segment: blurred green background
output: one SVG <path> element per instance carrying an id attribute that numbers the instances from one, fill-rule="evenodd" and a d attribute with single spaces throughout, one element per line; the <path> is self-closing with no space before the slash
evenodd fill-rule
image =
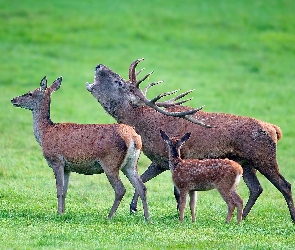
<path id="1" fill-rule="evenodd" d="M 63 216 L 56 216 L 55 182 L 52 171 L 46 164 L 32 131 L 32 118 L 30 112 L 14 108 L 9 101 L 14 97 L 23 94 L 38 87 L 41 80 L 45 74 L 50 82 L 63 75 L 62 88 L 52 95 L 51 118 L 55 122 L 98 123 L 115 123 L 114 119 L 107 115 L 85 87 L 86 80 L 92 83 L 96 64 L 103 63 L 126 79 L 130 63 L 138 58 L 146 58 L 139 67 L 145 67 L 146 74 L 154 69 L 154 73 L 145 83 L 160 80 L 166 81 L 148 92 L 150 96 L 179 88 L 183 91 L 194 89 L 193 98 L 188 105 L 198 107 L 205 104 L 205 111 L 222 112 L 254 117 L 280 126 L 284 135 L 278 146 L 278 160 L 281 172 L 291 184 L 295 186 L 294 124 L 295 64 L 295 4 L 293 0 L 248 1 L 218 0 L 124 1 L 68 1 L 0 0 L 0 225 L 0 240 L 7 249 L 79 249 L 84 246 L 90 249 L 166 249 L 190 248 L 199 249 L 293 249 L 294 230 L 284 198 L 265 178 L 259 175 L 264 191 L 245 222 L 240 226 L 223 224 L 227 208 L 216 191 L 200 193 L 197 208 L 197 224 L 191 224 L 188 207 L 186 213 L 186 220 L 183 225 L 179 225 L 172 189 L 171 175 L 168 171 L 147 183 L 150 213 L 154 224 L 145 224 L 141 208 L 135 216 L 129 216 L 129 205 L 133 189 L 123 176 L 127 192 L 112 222 L 105 219 L 113 201 L 113 192 L 104 175 L 90 177 L 72 174 L 67 200 L 67 213 Z M 147 168 L 149 161 L 142 153 L 139 164 L 140 174 Z M 248 189 L 242 181 L 238 190 L 246 203 L 248 197 Z"/>

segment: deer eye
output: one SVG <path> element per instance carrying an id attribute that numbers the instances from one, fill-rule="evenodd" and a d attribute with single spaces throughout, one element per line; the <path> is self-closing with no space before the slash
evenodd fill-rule
<path id="1" fill-rule="evenodd" d="M 115 80 L 114 82 L 117 83 L 120 87 L 124 84 L 120 81 Z"/>

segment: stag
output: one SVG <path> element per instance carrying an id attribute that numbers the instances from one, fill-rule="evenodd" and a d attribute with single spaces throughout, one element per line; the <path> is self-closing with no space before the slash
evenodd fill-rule
<path id="1" fill-rule="evenodd" d="M 167 101 L 158 101 L 164 96 L 175 93 L 174 91 L 161 94 L 150 100 L 146 96 L 147 89 L 161 82 L 150 83 L 143 91 L 138 87 L 151 73 L 137 81 L 136 67 L 142 59 L 138 59 L 131 64 L 129 70 L 129 80 L 125 80 L 120 76 L 104 65 L 100 64 L 95 67 L 94 84 L 86 83 L 86 88 L 90 92 L 110 115 L 116 119 L 118 123 L 123 123 L 134 127 L 137 133 L 141 135 L 143 146 L 143 153 L 152 161 L 148 168 L 141 176 L 142 181 L 146 182 L 169 169 L 167 150 L 163 141 L 159 139 L 160 130 L 164 130 L 172 137 L 180 136 L 189 131 L 193 133 L 191 138 L 181 150 L 182 158 L 194 158 L 198 159 L 213 158 L 228 158 L 241 164 L 243 168 L 243 178 L 250 192 L 249 198 L 243 211 L 243 220 L 247 216 L 263 190 L 257 176 L 257 170 L 263 175 L 281 192 L 285 199 L 293 222 L 295 222 L 295 211 L 290 184 L 280 173 L 276 157 L 278 140 L 282 137 L 281 129 L 277 126 L 254 118 L 222 113 L 203 112 L 202 107 L 195 109 L 182 105 L 185 101 L 177 101 L 192 91 L 185 92 Z M 131 211 L 136 211 L 138 195 L 136 192 L 130 206 Z M 179 205 L 179 191 L 174 187 L 174 195 Z"/>

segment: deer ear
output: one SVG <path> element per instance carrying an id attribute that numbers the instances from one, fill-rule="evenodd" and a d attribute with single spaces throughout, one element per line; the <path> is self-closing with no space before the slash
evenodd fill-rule
<path id="1" fill-rule="evenodd" d="M 58 90 L 60 88 L 62 80 L 62 76 L 58 78 L 52 83 L 52 86 L 51 84 L 50 88 L 52 92 Z"/>
<path id="2" fill-rule="evenodd" d="M 160 133 L 163 140 L 168 142 L 169 140 L 169 138 L 166 133 L 162 130 L 160 130 Z"/>
<path id="3" fill-rule="evenodd" d="M 47 81 L 46 76 L 44 76 L 41 81 L 40 84 L 40 91 L 45 91 L 47 87 Z"/>
<path id="4" fill-rule="evenodd" d="M 190 137 L 191 133 L 189 132 L 187 133 L 182 137 L 180 141 L 181 141 L 181 144 L 185 143 Z"/>

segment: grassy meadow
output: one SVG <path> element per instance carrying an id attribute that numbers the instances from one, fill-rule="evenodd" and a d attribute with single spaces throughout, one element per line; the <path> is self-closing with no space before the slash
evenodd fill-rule
<path id="1" fill-rule="evenodd" d="M 189 207 L 186 208 L 186 217 L 183 224 L 179 224 L 170 172 L 166 172 L 147 183 L 149 208 L 152 223 L 145 223 L 140 202 L 138 213 L 130 215 L 129 206 L 134 189 L 122 174 L 122 178 L 127 190 L 113 220 L 106 220 L 115 195 L 105 175 L 86 176 L 75 174 L 71 175 L 66 205 L 67 209 L 64 215 L 58 217 L 55 181 L 52 170 L 48 167 L 33 134 L 31 111 L 13 107 L 9 101 L 13 98 L 36 88 L 45 74 L 50 84 L 62 74 L 63 80 L 61 88 L 52 95 L 51 118 L 54 122 L 98 123 L 115 123 L 114 119 L 107 115 L 97 102 L 85 88 L 85 81 L 93 82 L 95 65 L 103 63 L 127 79 L 129 64 L 137 58 L 146 58 L 139 67 L 145 67 L 147 72 L 156 71 L 145 83 L 164 79 L 164 83 L 150 90 L 149 96 L 180 88 L 184 91 L 195 88 L 189 105 L 195 107 L 206 105 L 204 110 L 222 112 L 254 117 L 281 126 L 283 137 L 278 144 L 278 159 L 281 173 L 292 185 L 294 199 L 295 189 L 295 132 L 293 127 L 295 123 L 294 101 L 295 91 L 295 4 L 293 0 L 245 1 L 226 0 L 222 1 L 207 0 L 135 1 L 102 0 L 70 1 L 0 0 L 0 243 L 0 249 L 255 249 L 294 249 L 295 226 L 291 221 L 285 200 L 275 187 L 258 173 L 264 191 L 242 225 L 236 225 L 235 216 L 229 225 L 224 223 L 227 211 L 226 205 L 217 191 L 199 192 L 197 207 L 197 221 L 193 224 L 190 219 Z M 242 180 L 238 190 L 246 204 L 249 195 L 247 186 Z M 140 174 L 148 167 L 150 162 L 142 153 L 138 164 Z"/>

